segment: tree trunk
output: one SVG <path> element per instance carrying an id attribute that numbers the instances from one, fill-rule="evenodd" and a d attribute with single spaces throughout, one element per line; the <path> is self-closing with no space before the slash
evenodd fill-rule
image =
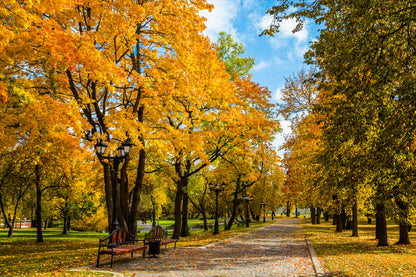
<path id="1" fill-rule="evenodd" d="M 325 210 L 323 214 L 324 214 L 324 216 L 325 222 L 329 222 L 330 215 L 329 214 L 328 210 Z"/>
<path id="2" fill-rule="evenodd" d="M 394 244 L 405 245 L 410 244 L 409 234 L 408 233 L 411 228 L 411 226 L 408 220 L 408 215 L 409 211 L 408 207 L 408 203 L 404 201 L 398 197 L 396 197 L 395 200 L 396 204 L 399 208 L 399 221 L 400 219 L 399 226 L 399 240 Z"/>
<path id="3" fill-rule="evenodd" d="M 107 224 L 109 232 L 110 234 L 111 232 L 112 219 L 113 207 L 113 192 L 112 187 L 113 189 L 111 171 L 109 163 L 100 163 L 103 165 L 104 175 L 105 195 L 107 211 Z"/>
<path id="4" fill-rule="evenodd" d="M 315 212 L 315 208 L 312 206 L 310 207 L 311 217 L 311 222 L 312 224 L 316 224 Z"/>
<path id="5" fill-rule="evenodd" d="M 67 229 L 68 225 L 67 220 L 67 215 L 64 215 L 63 230 L 62 234 L 65 235 L 66 235 L 68 230 Z"/>
<path id="6" fill-rule="evenodd" d="M 7 237 L 10 238 L 12 238 L 14 229 L 14 224 L 13 224 L 11 225 L 10 225 L 8 229 L 8 233 Z"/>
<path id="7" fill-rule="evenodd" d="M 119 189 L 117 205 L 118 209 L 117 210 L 117 218 L 121 229 L 122 228 L 128 230 L 129 233 L 136 233 L 134 230 L 130 231 L 129 221 L 128 219 L 130 215 L 129 207 L 130 205 L 130 197 L 128 185 L 128 176 L 127 174 L 128 160 L 124 160 L 123 164 L 120 170 L 120 178 L 118 182 L 118 189 Z"/>
<path id="8" fill-rule="evenodd" d="M 180 235 L 181 227 L 181 207 L 183 194 L 182 185 L 180 181 L 178 182 L 177 183 L 177 188 L 175 200 L 174 213 L 175 224 L 173 233 L 172 238 L 179 239 Z"/>
<path id="9" fill-rule="evenodd" d="M 202 211 L 203 223 L 203 227 L 205 231 L 208 231 L 207 217 L 206 214 L 205 207 L 202 207 Z"/>
<path id="10" fill-rule="evenodd" d="M 11 238 L 13 234 L 14 226 L 14 222 L 11 222 L 10 215 L 8 218 L 5 211 L 5 206 L 2 199 L 2 195 L 0 192 L 0 204 L 1 212 L 3 215 L 5 225 L 9 228 L 8 235 L 9 238 Z"/>
<path id="11" fill-rule="evenodd" d="M 321 213 L 322 209 L 319 207 L 315 208 L 317 209 L 316 220 L 316 224 L 320 224 Z"/>
<path id="12" fill-rule="evenodd" d="M 352 210 L 352 237 L 358 237 L 358 208 L 357 201 L 355 198 Z"/>
<path id="13" fill-rule="evenodd" d="M 36 211 L 37 233 L 37 242 L 40 243 L 44 242 L 43 241 L 42 226 L 42 216 L 41 218 L 42 206 L 41 199 L 42 193 L 40 181 L 41 181 L 41 170 L 40 165 L 37 164 L 35 167 L 35 174 L 36 194 Z"/>
<path id="14" fill-rule="evenodd" d="M 376 204 L 376 237 L 378 240 L 378 245 L 376 246 L 388 246 L 387 231 L 387 225 L 385 215 L 385 210 L 384 203 L 381 202 Z"/>
<path id="15" fill-rule="evenodd" d="M 409 225 L 405 223 L 400 223 L 399 226 L 399 240 L 394 244 L 401 245 L 406 245 L 411 244 L 410 242 L 408 230 L 409 230 Z"/>
<path id="16" fill-rule="evenodd" d="M 344 208 L 342 208 L 341 215 L 342 227 L 343 229 L 347 229 L 347 215 Z"/>
<path id="17" fill-rule="evenodd" d="M 69 214 L 68 207 L 68 197 L 65 197 L 65 204 L 63 210 L 63 230 L 62 234 L 65 235 L 67 234 L 68 228 L 67 230 L 68 224 L 68 216 L 69 218 L 68 212 Z"/>
<path id="18" fill-rule="evenodd" d="M 290 201 L 287 201 L 286 206 L 286 217 L 290 217 Z"/>
<path id="19" fill-rule="evenodd" d="M 128 231 L 136 237 L 137 233 L 137 223 L 139 211 L 139 207 L 141 199 L 141 195 L 143 188 L 143 181 L 145 173 L 146 154 L 145 147 L 145 142 L 143 138 L 139 138 L 141 143 L 144 147 L 139 152 L 139 158 L 137 168 L 137 173 L 134 187 L 132 193 L 132 197 L 130 209 L 127 218 L 128 227 Z M 143 123 L 143 106 L 139 110 L 139 121 Z"/>
<path id="20" fill-rule="evenodd" d="M 182 216 L 181 231 L 180 235 L 181 237 L 185 237 L 190 236 L 190 233 L 188 223 L 188 208 L 189 200 L 188 195 L 185 191 L 183 194 L 182 205 Z M 186 187 L 186 185 L 183 186 Z M 187 184 L 187 181 L 186 182 Z"/>
<path id="21" fill-rule="evenodd" d="M 241 178 L 239 175 L 236 182 L 236 187 L 234 192 L 233 203 L 231 214 L 230 218 L 227 225 L 226 230 L 230 230 L 237 215 L 237 211 L 239 203 L 238 197 L 240 188 L 240 182 Z"/>
<path id="22" fill-rule="evenodd" d="M 340 212 L 339 212 L 335 215 L 336 227 L 336 232 L 342 232 L 343 230 L 342 217 Z"/>

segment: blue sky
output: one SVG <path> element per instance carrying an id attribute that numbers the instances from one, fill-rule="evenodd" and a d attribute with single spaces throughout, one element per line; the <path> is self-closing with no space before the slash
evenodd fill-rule
<path id="1" fill-rule="evenodd" d="M 222 31 L 232 35 L 233 39 L 243 44 L 246 50 L 246 55 L 254 58 L 256 63 L 255 67 L 251 71 L 254 81 L 267 88 L 272 92 L 272 97 L 271 101 L 275 103 L 279 101 L 280 91 L 284 86 L 285 82 L 285 77 L 293 77 L 303 68 L 308 67 L 304 62 L 303 55 L 307 50 L 311 42 L 317 35 L 317 27 L 311 22 L 306 22 L 303 30 L 294 34 L 293 35 L 292 31 L 296 24 L 295 20 L 291 20 L 283 21 L 281 25 L 281 31 L 276 37 L 258 36 L 271 22 L 271 18 L 266 14 L 267 9 L 277 4 L 277 0 L 207 0 L 216 7 L 210 13 L 203 11 L 201 15 L 207 18 L 206 24 L 207 28 L 204 33 L 210 38 L 212 42 L 216 42 L 219 33 Z M 285 135 L 290 133 L 289 123 L 281 120 L 281 125 L 283 129 L 283 133 L 278 136 L 274 143 L 275 147 L 282 145 Z M 280 150 L 278 154 L 282 155 L 284 153 Z"/>

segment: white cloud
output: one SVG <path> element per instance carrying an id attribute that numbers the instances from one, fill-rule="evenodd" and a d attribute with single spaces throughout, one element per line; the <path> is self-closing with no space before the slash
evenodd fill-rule
<path id="1" fill-rule="evenodd" d="M 280 24 L 280 29 L 279 33 L 272 37 L 268 38 L 270 44 L 275 50 L 280 49 L 288 47 L 294 44 L 288 51 L 289 52 L 287 56 L 292 62 L 294 57 L 302 57 L 308 48 L 308 41 L 310 35 L 308 29 L 308 22 L 305 22 L 303 27 L 300 31 L 293 33 L 293 29 L 295 28 L 297 24 L 296 19 L 284 19 Z M 266 14 L 257 21 L 256 25 L 259 32 L 268 28 L 271 24 L 273 20 L 273 17 L 267 14 Z M 291 41 L 294 40 L 294 43 Z"/>
<path id="2" fill-rule="evenodd" d="M 263 61 L 263 60 L 258 63 L 256 63 L 253 69 L 253 71 L 261 71 L 272 66 L 272 62 L 270 61 Z"/>
<path id="3" fill-rule="evenodd" d="M 240 6 L 240 1 L 209 0 L 208 1 L 209 3 L 214 5 L 214 9 L 210 12 L 206 11 L 203 11 L 199 14 L 207 19 L 206 24 L 207 28 L 203 33 L 208 36 L 212 42 L 216 42 L 218 38 L 218 34 L 223 31 L 231 35 L 234 39 L 238 41 L 238 35 L 237 31 L 233 26 L 233 20 L 237 17 Z"/>
<path id="4" fill-rule="evenodd" d="M 284 150 L 280 148 L 284 145 L 284 144 L 286 141 L 286 137 L 290 135 L 292 133 L 291 126 L 290 128 L 291 124 L 290 121 L 285 120 L 281 118 L 279 120 L 282 130 L 282 132 L 278 133 L 272 143 L 273 146 L 277 152 L 279 156 L 283 157 L 284 153 Z"/>
<path id="5" fill-rule="evenodd" d="M 274 99 L 278 102 L 282 102 L 282 92 L 281 92 L 283 88 L 284 87 L 281 87 L 277 88 L 274 94 Z"/>
<path id="6" fill-rule="evenodd" d="M 272 23 L 273 19 L 273 16 L 267 14 L 263 16 L 257 24 L 258 30 L 260 32 L 268 28 L 269 28 Z"/>
<path id="7" fill-rule="evenodd" d="M 296 19 L 292 18 L 291 19 L 287 19 L 282 21 L 280 25 L 280 32 L 281 36 L 285 38 L 289 38 L 293 37 L 297 39 L 297 43 L 305 43 L 308 38 L 309 34 L 306 27 L 306 23 L 304 26 L 300 31 L 293 33 L 293 29 L 295 28 L 297 24 Z"/>

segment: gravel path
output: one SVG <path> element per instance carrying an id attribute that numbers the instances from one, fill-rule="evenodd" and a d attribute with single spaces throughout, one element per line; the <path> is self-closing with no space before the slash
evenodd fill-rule
<path id="1" fill-rule="evenodd" d="M 162 246 L 162 252 L 158 258 L 142 258 L 137 253 L 134 259 L 127 259 L 115 258 L 112 272 L 120 276 L 234 276 L 238 277 L 247 276 L 316 276 L 314 268 L 302 228 L 300 220 L 280 218 L 275 223 L 235 237 L 202 247 L 178 247 L 175 251 L 171 246 L 166 250 Z"/>

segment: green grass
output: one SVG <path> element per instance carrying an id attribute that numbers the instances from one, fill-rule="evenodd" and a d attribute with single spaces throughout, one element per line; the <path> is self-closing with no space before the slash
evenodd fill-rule
<path id="1" fill-rule="evenodd" d="M 416 246 L 413 244 L 404 246 L 402 245 L 393 245 L 397 242 L 399 235 L 398 226 L 392 223 L 388 225 L 389 246 L 385 247 L 377 247 L 377 240 L 375 240 L 375 228 L 374 224 L 368 224 L 364 221 L 359 223 L 359 238 L 351 237 L 351 230 L 345 230 L 341 233 L 336 233 L 335 228 L 332 224 L 324 222 L 319 225 L 312 225 L 309 221 L 303 225 L 308 237 L 312 243 L 320 260 L 329 276 L 416 276 Z M 416 243 L 416 233 L 413 231 L 409 233 L 411 243 Z"/>
<path id="2" fill-rule="evenodd" d="M 32 229 L 26 230 L 20 230 L 16 229 L 13 234 L 13 238 L 7 238 L 7 230 L 0 230 L 0 276 L 112 276 L 107 274 L 95 274 L 91 272 L 70 272 L 67 270 L 83 266 L 81 265 L 95 264 L 97 256 L 98 246 L 98 239 L 106 237 L 109 234 L 103 233 L 81 232 L 70 231 L 67 235 L 62 235 L 62 230 L 47 230 L 43 232 L 44 239 L 44 243 L 36 243 L 36 230 Z M 234 224 L 232 230 L 227 231 L 223 231 L 223 226 L 220 226 L 220 234 L 214 236 L 211 229 L 207 231 L 201 230 L 191 230 L 191 236 L 180 239 L 178 246 L 193 246 L 204 245 L 264 226 L 265 224 L 258 222 L 253 222 L 248 229 L 241 225 Z M 144 233 L 139 233 L 139 239 L 144 237 Z M 190 223 L 191 224 L 201 224 L 201 221 Z M 166 226 L 161 220 L 160 224 Z M 270 224 L 270 220 L 266 224 Z"/>

